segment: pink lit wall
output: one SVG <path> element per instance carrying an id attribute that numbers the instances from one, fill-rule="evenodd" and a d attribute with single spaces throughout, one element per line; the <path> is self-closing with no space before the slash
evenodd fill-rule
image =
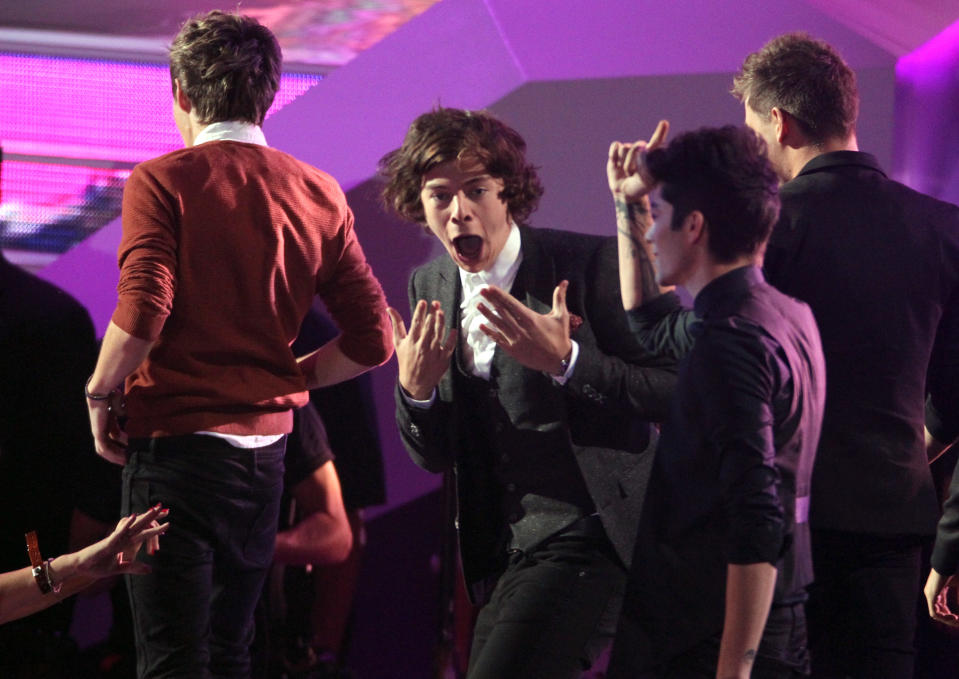
<path id="1" fill-rule="evenodd" d="M 895 177 L 912 187 L 953 203 L 959 203 L 959 19 L 944 31 L 899 60 L 896 67 L 897 85 L 896 116 Z"/>
<path id="2" fill-rule="evenodd" d="M 0 53 L 0 142 L 5 154 L 0 190 L 4 202 L 0 206 L 0 244 L 17 260 L 32 252 L 48 253 L 48 262 L 118 216 L 123 183 L 134 163 L 173 150 L 183 144 L 172 122 L 169 71 L 166 65 Z M 317 75 L 292 74 L 285 76 L 271 113 L 283 107 L 321 79 Z"/>
<path id="3" fill-rule="evenodd" d="M 0 141 L 7 153 L 136 162 L 176 149 L 182 144 L 171 117 L 172 103 L 169 68 L 162 64 L 106 61 L 19 54 L 0 54 Z M 316 75 L 286 74 L 270 114 L 276 112 L 320 80 Z"/>

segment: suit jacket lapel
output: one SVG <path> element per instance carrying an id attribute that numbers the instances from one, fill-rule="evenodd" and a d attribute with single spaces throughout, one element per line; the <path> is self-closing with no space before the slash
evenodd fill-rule
<path id="1" fill-rule="evenodd" d="M 460 330 L 460 312 L 459 308 L 462 295 L 461 284 L 458 268 L 448 256 L 442 260 L 442 265 L 438 268 L 436 278 L 431 282 L 436 286 L 431 290 L 427 301 L 438 300 L 446 316 L 445 321 L 447 328 L 456 329 L 459 333 L 458 343 L 463 340 Z M 456 402 L 452 393 L 452 370 L 456 369 L 455 362 L 459 360 L 460 349 L 458 345 L 451 360 L 450 368 L 442 377 L 439 384 L 439 392 L 442 398 Z"/>

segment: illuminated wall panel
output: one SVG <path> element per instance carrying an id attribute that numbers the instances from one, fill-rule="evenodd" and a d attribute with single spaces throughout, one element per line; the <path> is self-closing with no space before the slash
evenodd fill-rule
<path id="1" fill-rule="evenodd" d="M 0 53 L 0 145 L 5 153 L 0 180 L 0 248 L 60 254 L 119 215 L 123 183 L 135 163 L 179 148 L 182 144 L 172 119 L 172 96 L 168 66 L 162 64 L 108 61 L 6 53 Z M 314 74 L 286 74 L 268 117 L 317 83 L 322 76 Z"/>

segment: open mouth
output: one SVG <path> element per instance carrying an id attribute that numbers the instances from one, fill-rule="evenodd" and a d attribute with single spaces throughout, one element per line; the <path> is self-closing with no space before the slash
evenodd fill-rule
<path id="1" fill-rule="evenodd" d="M 457 237 L 453 239 L 453 245 L 458 255 L 464 260 L 471 261 L 479 257 L 483 246 L 483 240 L 480 236 L 470 235 L 466 235 Z"/>

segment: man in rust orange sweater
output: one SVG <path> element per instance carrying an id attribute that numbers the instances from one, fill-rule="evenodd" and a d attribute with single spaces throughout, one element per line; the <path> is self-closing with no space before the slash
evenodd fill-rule
<path id="1" fill-rule="evenodd" d="M 393 353 L 384 296 L 365 259 L 342 190 L 329 175 L 267 147 L 260 126 L 279 84 L 281 53 L 272 33 L 253 19 L 214 11 L 187 21 L 173 42 L 170 53 L 174 117 L 186 148 L 140 164 L 133 171 L 124 192 L 118 302 L 86 391 L 97 454 L 124 466 L 123 512 L 140 512 L 161 501 L 177 519 L 160 552 L 146 557 L 153 573 L 130 583 L 140 677 L 248 677 L 252 613 L 272 556 L 282 482 L 285 436 L 292 424 L 291 409 L 307 403 L 309 389 L 348 379 L 386 361 Z M 312 354 L 297 359 L 289 348 L 315 294 L 320 294 L 342 333 Z M 126 403 L 125 432 L 117 430 L 115 419 L 122 398 Z"/>

